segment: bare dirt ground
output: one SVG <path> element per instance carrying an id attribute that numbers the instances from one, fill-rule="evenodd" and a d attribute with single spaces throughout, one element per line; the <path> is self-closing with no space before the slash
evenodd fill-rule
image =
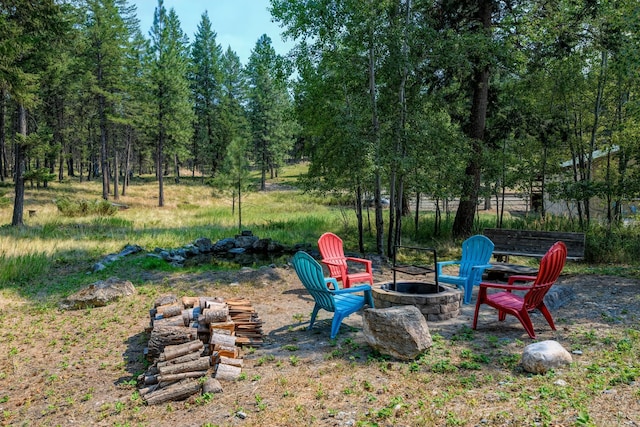
<path id="1" fill-rule="evenodd" d="M 523 373 L 516 362 L 524 346 L 532 342 L 515 318 L 499 323 L 495 312 L 483 307 L 477 331 L 470 331 L 474 305 L 464 306 L 458 319 L 429 323 L 435 346 L 414 363 L 390 360 L 372 353 L 362 335 L 360 313 L 346 319 L 336 340 L 329 340 L 331 314 L 322 311 L 312 331 L 305 330 L 314 304 L 291 268 L 264 268 L 231 273 L 179 274 L 160 273 L 137 278 L 139 294 L 106 307 L 75 311 L 62 311 L 22 301 L 0 300 L 0 424 L 5 425 L 48 426 L 202 426 L 206 425 L 253 426 L 270 425 L 383 426 L 563 425 L 638 426 L 640 417 L 640 392 L 637 380 L 612 386 L 597 383 L 612 377 L 624 367 L 602 360 L 603 347 L 614 349 L 626 332 L 635 330 L 636 343 L 640 310 L 640 281 L 606 276 L 563 276 L 557 286 L 572 287 L 576 298 L 552 312 L 559 330 L 553 332 L 537 312 L 532 318 L 539 340 L 554 339 L 574 353 L 574 365 L 551 375 L 531 376 Z M 249 297 L 264 323 L 265 345 L 244 351 L 243 379 L 223 384 L 224 393 L 156 406 L 146 406 L 137 395 L 134 377 L 145 369 L 142 353 L 147 341 L 148 310 L 156 297 L 162 294 Z M 481 360 L 479 370 L 464 362 L 470 360 Z M 388 273 L 378 272 L 376 280 L 384 280 Z M 583 378 L 598 373 L 590 383 Z"/>

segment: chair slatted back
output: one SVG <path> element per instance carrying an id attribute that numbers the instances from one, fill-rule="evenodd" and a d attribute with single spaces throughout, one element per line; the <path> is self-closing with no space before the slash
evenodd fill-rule
<path id="1" fill-rule="evenodd" d="M 524 297 L 524 301 L 525 307 L 529 310 L 536 308 L 543 300 L 547 292 L 556 281 L 560 275 L 565 264 L 567 256 L 567 250 L 565 244 L 560 241 L 554 244 L 543 257 L 540 263 L 539 271 L 531 288 Z"/>
<path id="2" fill-rule="evenodd" d="M 347 266 L 346 258 L 344 252 L 342 239 L 333 233 L 328 232 L 321 235 L 318 241 L 318 245 L 322 258 L 326 260 L 330 260 L 333 262 L 339 263 L 339 265 L 328 265 L 331 277 L 342 278 L 342 272 L 346 270 Z"/>
<path id="3" fill-rule="evenodd" d="M 318 262 L 305 252 L 299 251 L 293 257 L 292 262 L 295 270 L 302 283 L 318 305 L 324 309 L 331 312 L 335 311 L 335 302 L 332 294 L 327 287 L 324 277 L 322 267 Z"/>
<path id="4" fill-rule="evenodd" d="M 492 241 L 483 235 L 474 235 L 465 240 L 462 245 L 462 254 L 460 262 L 460 271 L 459 276 L 464 277 L 468 277 L 473 274 L 472 267 L 476 265 L 481 265 L 488 264 L 494 249 L 494 245 Z"/>

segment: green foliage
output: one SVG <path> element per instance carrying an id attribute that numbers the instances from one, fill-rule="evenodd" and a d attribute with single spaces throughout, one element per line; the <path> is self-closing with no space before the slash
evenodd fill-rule
<path id="1" fill-rule="evenodd" d="M 83 199 L 77 200 L 72 200 L 65 197 L 55 199 L 56 206 L 61 214 L 66 217 L 77 217 L 94 215 L 101 216 L 110 216 L 115 215 L 118 211 L 118 207 L 103 199 L 91 201 Z"/>
<path id="2" fill-rule="evenodd" d="M 48 256 L 43 253 L 34 253 L 10 257 L 0 252 L 0 283 L 7 284 L 11 283 L 20 284 L 28 284 L 33 280 L 45 276 L 51 267 L 51 262 Z"/>
<path id="3" fill-rule="evenodd" d="M 38 169 L 33 169 L 25 172 L 23 175 L 25 181 L 34 181 L 38 183 L 38 184 L 43 183 L 47 183 L 54 180 L 56 178 L 56 174 L 50 173 L 49 169 L 40 168 Z"/>

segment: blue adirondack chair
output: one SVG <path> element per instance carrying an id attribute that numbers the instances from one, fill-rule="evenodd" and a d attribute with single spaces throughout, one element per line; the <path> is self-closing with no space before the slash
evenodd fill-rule
<path id="1" fill-rule="evenodd" d="M 338 283 L 335 278 L 325 278 L 320 264 L 307 253 L 300 251 L 294 255 L 292 261 L 294 268 L 300 280 L 310 294 L 314 298 L 315 302 L 308 329 L 312 328 L 319 310 L 323 309 L 334 313 L 330 337 L 335 339 L 343 319 L 351 314 L 360 310 L 365 304 L 374 307 L 370 285 L 362 285 L 339 290 Z M 328 289 L 328 284 L 333 284 L 333 289 Z M 364 295 L 356 295 L 356 293 L 364 293 Z"/>
<path id="2" fill-rule="evenodd" d="M 493 241 L 482 235 L 474 235 L 463 242 L 462 247 L 462 255 L 460 260 L 437 262 L 437 268 L 438 280 L 442 283 L 447 283 L 455 285 L 464 290 L 464 297 L 463 302 L 468 305 L 472 298 L 473 286 L 480 283 L 485 269 L 491 267 L 489 263 L 494 247 Z M 447 275 L 442 273 L 442 267 L 447 265 L 459 265 L 458 275 Z"/>

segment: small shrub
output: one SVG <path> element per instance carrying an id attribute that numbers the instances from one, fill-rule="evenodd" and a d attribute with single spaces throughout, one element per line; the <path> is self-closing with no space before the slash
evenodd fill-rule
<path id="1" fill-rule="evenodd" d="M 118 211 L 118 207 L 113 205 L 105 200 L 90 201 L 82 199 L 77 201 L 73 201 L 67 198 L 55 199 L 56 206 L 61 214 L 66 217 L 77 217 L 93 215 L 102 216 L 112 216 Z"/>

